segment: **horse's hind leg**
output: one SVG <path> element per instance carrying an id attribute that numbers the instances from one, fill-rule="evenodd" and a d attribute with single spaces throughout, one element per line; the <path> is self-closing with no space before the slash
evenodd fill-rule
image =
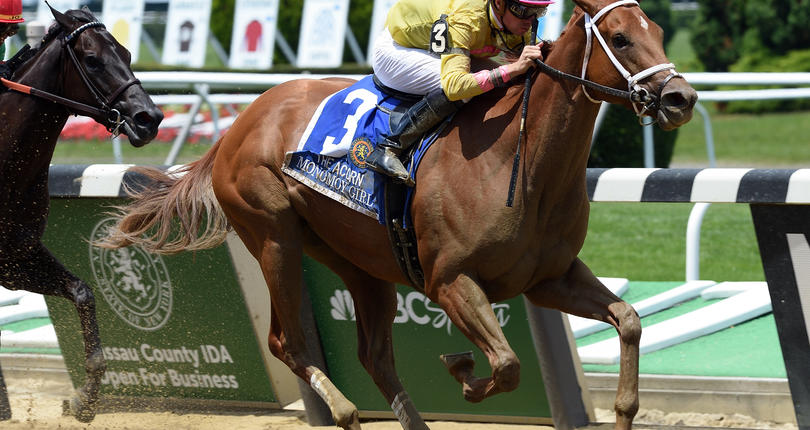
<path id="1" fill-rule="evenodd" d="M 347 430 L 360 430 L 359 415 L 357 407 L 343 395 L 321 369 L 316 366 L 307 349 L 300 318 L 302 295 L 301 263 L 302 259 L 302 239 L 304 228 L 300 219 L 289 209 L 276 212 L 271 222 L 261 217 L 250 219 L 242 215 L 242 219 L 237 222 L 235 217 L 230 217 L 232 225 L 249 250 L 259 261 L 271 298 L 271 325 L 268 337 L 268 345 L 271 352 L 282 361 L 298 376 L 308 383 L 327 404 L 337 425 Z M 244 225 L 250 225 L 252 229 L 247 229 Z"/>
<path id="2" fill-rule="evenodd" d="M 353 298 L 357 325 L 359 359 L 380 390 L 405 430 L 424 430 L 428 429 L 401 383 L 395 368 L 392 338 L 392 325 L 397 312 L 397 296 L 394 284 L 379 280 L 358 269 L 337 255 L 332 254 L 329 258 L 320 258 L 334 271 L 339 275 L 348 288 Z"/>
<path id="3" fill-rule="evenodd" d="M 106 364 L 103 356 L 96 316 L 94 296 L 90 287 L 83 281 L 71 273 L 40 244 L 33 252 L 13 264 L 12 279 L 3 279 L 4 285 L 11 289 L 20 289 L 43 294 L 62 297 L 72 301 L 77 310 L 83 337 L 85 353 L 85 366 L 86 378 L 85 383 L 70 402 L 70 411 L 80 422 L 89 422 L 94 419 L 101 379 L 106 369 Z"/>
<path id="4" fill-rule="evenodd" d="M 632 306 L 618 298 L 597 279 L 584 263 L 577 258 L 562 279 L 542 283 L 524 294 L 535 305 L 548 308 L 552 308 L 574 315 L 603 321 L 614 326 L 618 332 L 621 344 L 620 371 L 615 405 L 616 421 L 615 429 L 620 430 L 630 430 L 639 406 L 638 383 L 639 343 L 641 335 L 641 326 L 639 318 Z"/>

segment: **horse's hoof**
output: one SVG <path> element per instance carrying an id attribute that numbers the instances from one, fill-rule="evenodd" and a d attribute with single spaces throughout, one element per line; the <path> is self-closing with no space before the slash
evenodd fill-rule
<path id="1" fill-rule="evenodd" d="M 480 390 L 476 390 L 469 386 L 465 384 L 462 391 L 463 393 L 463 397 L 467 402 L 474 403 L 478 403 L 484 400 L 485 396 L 483 394 Z"/>
<path id="2" fill-rule="evenodd" d="M 475 362 L 472 351 L 468 351 L 466 352 L 440 355 L 440 359 L 446 367 L 450 373 L 458 382 L 463 383 L 466 378 L 472 374 L 474 368 Z"/>
<path id="3" fill-rule="evenodd" d="M 359 412 L 356 408 L 352 413 L 348 415 L 343 417 L 340 421 L 335 424 L 345 430 L 361 430 L 359 418 Z"/>
<path id="4" fill-rule="evenodd" d="M 474 365 L 474 357 L 472 351 L 467 351 L 458 353 L 444 354 L 440 355 L 440 359 L 445 365 L 449 369 L 450 369 L 458 365 L 463 365 L 470 364 Z"/>
<path id="5" fill-rule="evenodd" d="M 68 410 L 69 414 L 74 417 L 80 422 L 85 423 L 89 423 L 93 421 L 95 417 L 95 409 L 87 402 L 83 398 L 84 396 L 79 392 L 78 392 L 69 400 Z"/>

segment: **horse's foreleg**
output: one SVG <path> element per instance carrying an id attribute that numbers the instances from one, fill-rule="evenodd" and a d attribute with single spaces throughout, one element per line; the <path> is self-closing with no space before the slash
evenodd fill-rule
<path id="1" fill-rule="evenodd" d="M 71 301 L 77 310 L 84 343 L 86 381 L 70 402 L 70 413 L 81 422 L 93 421 L 102 377 L 106 369 L 106 363 L 103 356 L 96 316 L 94 295 L 90 287 L 83 281 L 71 273 L 43 246 L 39 245 L 38 249 L 19 262 L 17 277 L 14 282 L 14 288 L 49 295 L 63 297 Z"/>
<path id="2" fill-rule="evenodd" d="M 344 269 L 340 275 L 351 292 L 355 306 L 358 335 L 358 347 L 359 359 L 382 393 L 405 430 L 424 430 L 428 428 L 402 385 L 395 368 L 392 340 L 392 325 L 397 312 L 397 298 L 395 285 L 375 279 L 360 270 L 354 270 L 350 273 Z M 349 264 L 345 263 L 344 268 Z"/>
<path id="3" fill-rule="evenodd" d="M 12 417 L 11 409 L 8 397 L 8 392 L 6 384 L 2 373 L 2 369 L 0 369 L 0 421 L 10 420 Z"/>
<path id="4" fill-rule="evenodd" d="M 477 379 L 472 373 L 472 359 L 453 360 L 448 362 L 447 357 L 460 357 L 456 355 L 445 355 L 443 360 L 454 377 L 463 383 L 463 393 L 466 400 L 473 402 L 478 402 L 489 396 L 502 392 L 512 391 L 519 385 L 520 362 L 506 340 L 499 323 L 486 296 L 475 281 L 464 274 L 448 284 L 440 286 L 436 289 L 439 304 L 451 320 L 462 333 L 484 352 L 488 359 L 493 372 L 491 377 Z"/>
<path id="5" fill-rule="evenodd" d="M 615 429 L 620 430 L 629 430 L 639 407 L 638 384 L 639 344 L 641 333 L 641 326 L 639 318 L 632 306 L 618 298 L 597 279 L 584 263 L 576 259 L 562 279 L 542 283 L 524 294 L 534 305 L 556 309 L 574 315 L 603 321 L 615 327 L 618 332 L 621 344 L 620 373 L 615 404 L 616 420 Z"/>
<path id="6" fill-rule="evenodd" d="M 86 422 L 92 421 L 95 415 L 95 405 L 98 399 L 101 380 L 106 370 L 106 363 L 103 356 L 96 317 L 95 302 L 92 291 L 88 285 L 79 279 L 76 279 L 70 283 L 69 292 L 78 313 L 82 331 L 85 349 L 85 367 L 86 377 L 85 384 L 77 391 L 77 395 L 70 402 L 70 411 L 79 421 Z"/>

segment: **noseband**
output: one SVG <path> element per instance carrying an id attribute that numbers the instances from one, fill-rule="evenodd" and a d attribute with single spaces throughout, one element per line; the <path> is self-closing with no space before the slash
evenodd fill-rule
<path id="1" fill-rule="evenodd" d="M 594 35 L 616 69 L 628 81 L 629 98 L 636 113 L 639 118 L 649 111 L 657 109 L 661 94 L 665 86 L 672 78 L 681 76 L 675 69 L 674 63 L 664 63 L 653 66 L 633 75 L 617 60 L 598 29 L 597 24 L 599 20 L 614 8 L 625 5 L 632 5 L 639 6 L 637 0 L 620 0 L 605 7 L 592 17 L 585 12 L 586 45 L 581 78 L 585 79 L 589 60 L 593 45 L 592 41 Z M 658 89 L 657 94 L 650 94 L 648 90 L 640 86 L 639 82 L 659 72 L 669 69 L 670 73 Z M 601 103 L 591 97 L 583 85 L 583 90 L 587 98 L 594 103 Z"/>

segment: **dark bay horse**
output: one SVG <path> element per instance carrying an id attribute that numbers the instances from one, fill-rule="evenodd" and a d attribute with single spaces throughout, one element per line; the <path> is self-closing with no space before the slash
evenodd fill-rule
<path id="1" fill-rule="evenodd" d="M 67 298 L 75 304 L 83 332 L 86 360 L 86 381 L 71 401 L 71 412 L 79 421 L 88 422 L 94 419 L 100 381 L 106 367 L 101 348 L 92 291 L 86 283 L 68 271 L 41 243 L 46 224 L 49 207 L 48 178 L 49 166 L 59 134 L 71 113 L 86 114 L 115 132 L 124 132 L 133 146 L 140 147 L 155 137 L 163 115 L 140 85 L 130 68 L 130 55 L 89 11 L 72 10 L 63 14 L 52 9 L 56 22 L 51 27 L 34 55 L 20 66 L 6 85 L 17 89 L 0 92 L 0 285 L 13 290 L 24 290 Z"/>
<path id="2" fill-rule="evenodd" d="M 523 294 L 535 305 L 607 322 L 615 327 L 621 338 L 621 368 L 615 407 L 617 429 L 630 429 L 638 407 L 639 318 L 633 308 L 610 292 L 577 257 L 586 235 L 589 210 L 585 176 L 591 136 L 599 105 L 593 98 L 619 103 L 656 120 L 661 128 L 672 129 L 689 121 L 698 95 L 665 58 L 660 27 L 650 21 L 634 0 L 575 0 L 578 5 L 565 29 L 546 56 L 546 65 L 614 89 L 630 89 L 627 99 L 610 91 L 589 89 L 559 74 L 538 74 L 530 91 L 528 125 L 513 207 L 505 206 L 519 130 L 523 84 L 491 91 L 465 105 L 426 155 L 417 174 L 411 212 L 426 283 L 414 286 L 396 263 L 385 228 L 372 218 L 349 209 L 285 175 L 280 168 L 287 152 L 295 150 L 313 112 L 324 98 L 352 83 L 341 79 L 291 81 L 270 89 L 239 115 L 234 125 L 203 158 L 170 175 L 158 169 L 140 169 L 155 182 L 133 193 L 134 201 L 121 211 L 119 223 L 102 246 L 115 247 L 137 244 L 155 252 L 169 253 L 209 247 L 222 241 L 227 226 L 231 226 L 261 265 L 273 305 L 268 343 L 271 351 L 317 391 L 330 408 L 337 424 L 345 429 L 359 429 L 358 410 L 314 364 L 307 350 L 299 319 L 302 252 L 320 261 L 340 276 L 354 298 L 360 359 L 405 429 L 427 428 L 396 374 L 391 337 L 397 302 L 395 282 L 424 289 L 426 295 L 443 309 L 455 325 L 487 355 L 493 375 L 476 378 L 471 360 L 444 360 L 452 375 L 463 385 L 463 396 L 474 403 L 497 393 L 516 389 L 521 364 L 506 340 L 490 304 Z"/>

